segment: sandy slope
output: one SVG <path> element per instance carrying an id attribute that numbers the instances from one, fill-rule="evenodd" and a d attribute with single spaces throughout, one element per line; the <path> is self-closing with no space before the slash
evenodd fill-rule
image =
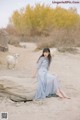
<path id="1" fill-rule="evenodd" d="M 60 80 L 61 80 L 61 86 L 64 91 L 70 96 L 71 96 L 71 99 L 67 99 L 61 100 L 58 98 L 57 97 L 47 98 L 46 99 L 42 101 L 23 103 L 15 103 L 4 97 L 5 98 L 0 97 L 0 112 L 8 112 L 8 116 L 9 120 L 34 120 L 32 119 L 37 120 L 80 120 L 80 54 L 73 55 L 71 54 L 66 53 L 66 54 L 57 53 L 54 57 L 52 62 L 51 64 L 50 71 L 52 74 L 54 73 L 58 75 Z M 42 51 L 36 52 L 33 51 L 35 47 L 35 46 L 32 45 L 30 48 L 30 43 L 26 49 L 22 48 L 18 48 L 11 46 L 10 46 L 9 50 L 10 54 L 15 53 L 15 52 L 20 54 L 19 63 L 17 66 L 15 71 L 4 69 L 0 70 L 0 76 L 5 75 L 9 76 L 24 77 L 31 77 L 33 76 L 33 72 L 36 66 L 36 61 L 39 56 L 41 52 Z"/>

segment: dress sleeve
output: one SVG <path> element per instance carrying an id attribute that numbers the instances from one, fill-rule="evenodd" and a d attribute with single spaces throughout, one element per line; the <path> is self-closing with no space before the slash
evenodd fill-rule
<path id="1" fill-rule="evenodd" d="M 38 62 L 37 65 L 37 69 L 39 69 L 40 68 L 44 58 L 42 57 L 41 57 Z"/>

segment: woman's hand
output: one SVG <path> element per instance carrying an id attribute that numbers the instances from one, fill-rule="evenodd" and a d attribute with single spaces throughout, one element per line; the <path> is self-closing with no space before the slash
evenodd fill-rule
<path id="1" fill-rule="evenodd" d="M 36 75 L 35 75 L 33 76 L 32 77 L 32 78 L 36 78 Z"/>
<path id="2" fill-rule="evenodd" d="M 34 73 L 34 76 L 33 74 L 32 78 L 36 78 L 37 73 L 37 69 Z"/>

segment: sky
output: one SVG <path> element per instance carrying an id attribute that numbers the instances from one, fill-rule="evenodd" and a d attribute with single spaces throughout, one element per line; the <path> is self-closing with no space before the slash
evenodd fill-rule
<path id="1" fill-rule="evenodd" d="M 15 10 L 19 10 L 24 7 L 24 8 L 29 4 L 32 6 L 36 4 L 37 3 L 42 3 L 40 4 L 45 3 L 43 4 L 49 5 L 54 8 L 57 6 L 56 2 L 54 5 L 53 3 L 54 1 L 58 2 L 58 1 L 62 2 L 63 1 L 63 2 L 68 1 L 75 1 L 73 2 L 78 1 L 79 1 L 79 3 L 75 3 L 75 4 L 70 3 L 66 4 L 68 3 L 64 4 L 66 3 L 60 4 L 62 3 L 58 4 L 58 6 L 62 6 L 60 7 L 67 9 L 71 7 L 75 7 L 77 10 L 78 14 L 80 14 L 80 0 L 4 0 L 0 0 L 0 28 L 4 28 L 8 25 L 9 21 L 9 20 L 11 16 Z"/>

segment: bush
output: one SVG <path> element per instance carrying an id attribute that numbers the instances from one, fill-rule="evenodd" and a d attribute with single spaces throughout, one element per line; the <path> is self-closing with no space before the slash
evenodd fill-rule
<path id="1" fill-rule="evenodd" d="M 70 28 L 74 26 L 75 24 L 80 22 L 80 16 L 76 13 L 75 13 L 74 9 L 71 9 L 67 10 L 60 7 L 58 7 L 54 9 L 49 6 L 45 6 L 43 3 L 43 5 L 39 4 L 36 4 L 35 7 L 33 7 L 29 5 L 25 8 L 24 8 L 19 11 L 15 11 L 11 17 L 11 22 L 12 24 L 17 30 L 18 31 L 24 34 L 28 34 L 26 33 L 33 35 L 41 35 L 44 31 L 48 31 L 49 32 L 54 28 Z"/>

